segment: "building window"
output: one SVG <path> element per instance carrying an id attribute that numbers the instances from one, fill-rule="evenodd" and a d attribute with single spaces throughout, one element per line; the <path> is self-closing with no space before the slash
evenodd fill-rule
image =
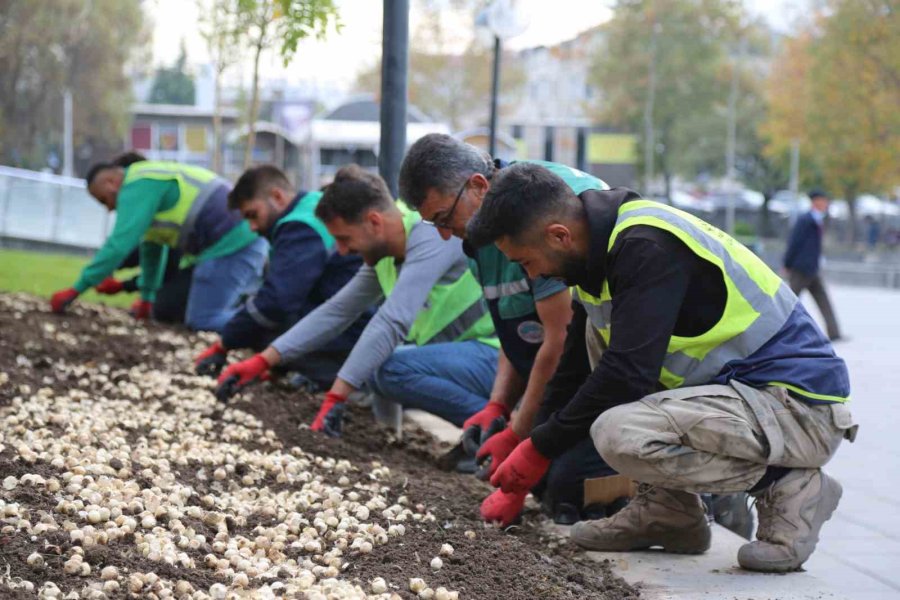
<path id="1" fill-rule="evenodd" d="M 179 133 L 177 125 L 159 125 L 157 129 L 157 149 L 161 151 L 177 151 L 179 148 Z"/>
<path id="2" fill-rule="evenodd" d="M 203 126 L 189 126 L 185 128 L 185 146 L 188 151 L 194 153 L 207 153 L 207 128 Z"/>
<path id="3" fill-rule="evenodd" d="M 131 130 L 131 148 L 138 150 L 152 150 L 152 132 L 150 124 L 135 124 Z"/>

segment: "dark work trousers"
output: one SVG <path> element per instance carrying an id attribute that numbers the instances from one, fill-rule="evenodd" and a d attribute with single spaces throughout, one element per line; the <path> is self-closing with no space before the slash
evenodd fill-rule
<path id="1" fill-rule="evenodd" d="M 166 280 L 158 291 L 153 307 L 153 316 L 155 320 L 166 323 L 179 324 L 184 322 L 188 296 L 191 287 L 193 271 L 193 267 L 180 269 L 172 276 Z"/>
<path id="2" fill-rule="evenodd" d="M 829 338 L 834 340 L 840 337 L 840 333 L 837 321 L 827 292 L 820 274 L 810 275 L 806 275 L 793 270 L 789 272 L 789 285 L 795 294 L 799 296 L 804 289 L 810 292 L 818 307 L 826 324 L 826 331 Z"/>
<path id="3" fill-rule="evenodd" d="M 295 371 L 315 385 L 319 391 L 325 391 L 329 389 L 337 377 L 338 372 L 349 355 L 350 349 L 345 350 L 317 351 L 309 353 L 287 363 L 280 365 L 285 371 Z"/>
<path id="4" fill-rule="evenodd" d="M 543 479 L 532 489 L 532 493 L 539 498 L 546 509 L 552 513 L 558 503 L 568 503 L 578 508 L 583 507 L 584 497 L 584 480 L 617 474 L 614 470 L 606 464 L 600 456 L 591 437 L 587 436 L 584 439 L 553 461 Z"/>

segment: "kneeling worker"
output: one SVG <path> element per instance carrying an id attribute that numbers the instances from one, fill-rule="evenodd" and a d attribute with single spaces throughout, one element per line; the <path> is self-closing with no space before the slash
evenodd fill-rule
<path id="1" fill-rule="evenodd" d="M 624 551 L 660 546 L 672 552 L 701 553 L 710 546 L 710 532 L 699 493 L 748 492 L 756 497 L 759 519 L 758 539 L 739 548 L 738 563 L 746 569 L 771 572 L 797 570 L 813 552 L 822 524 L 832 515 L 841 497 L 841 485 L 821 470 L 844 439 L 854 440 L 856 429 L 848 408 L 849 378 L 846 366 L 787 285 L 749 250 L 699 218 L 622 189 L 601 191 L 588 200 L 577 197 L 561 178 L 538 165 L 520 164 L 500 171 L 467 232 L 474 244 L 494 243 L 532 276 L 559 276 L 575 287 L 577 305 L 566 350 L 545 402 L 555 413 L 515 449 L 490 480 L 507 493 L 530 489 L 542 476 L 552 459 L 589 433 L 604 460 L 619 472 L 641 483 L 636 499 L 610 518 L 575 524 L 571 539 L 586 549 Z M 593 372 L 578 374 L 590 343 L 605 347 Z M 572 343 L 580 324 L 591 323 L 590 338 Z"/>
<path id="2" fill-rule="evenodd" d="M 111 211 L 116 211 L 116 221 L 113 231 L 73 287 L 54 294 L 50 302 L 54 312 L 62 312 L 83 291 L 98 284 L 115 270 L 134 248 L 140 246 L 141 277 L 140 282 L 141 301 L 136 308 L 136 316 L 148 317 L 160 285 L 168 249 L 177 247 L 195 263 L 184 322 L 191 329 L 220 331 L 237 310 L 238 298 L 258 287 L 266 257 L 267 243 L 252 232 L 237 212 L 227 209 L 228 183 L 207 169 L 172 162 L 140 161 L 125 167 L 112 163 L 93 165 L 86 178 L 89 192 Z"/>
<path id="3" fill-rule="evenodd" d="M 269 261 L 263 284 L 255 294 L 244 303 L 223 329 L 221 339 L 197 357 L 194 361 L 199 374 L 218 375 L 225 363 L 228 350 L 246 348 L 261 351 L 291 326 L 334 295 L 355 275 L 362 263 L 358 256 L 342 256 L 334 248 L 334 239 L 314 213 L 322 194 L 318 191 L 294 193 L 286 176 L 275 166 L 265 165 L 249 169 L 242 174 L 228 196 L 229 208 L 240 211 L 252 230 L 266 236 L 270 243 Z M 331 383 L 362 331 L 369 317 L 367 313 L 315 353 L 307 355 L 298 367 L 299 373 L 315 385 L 326 387 Z"/>
<path id="4" fill-rule="evenodd" d="M 183 324 L 193 270 L 192 266 L 181 267 L 181 253 L 176 249 L 169 248 L 161 280 L 161 286 L 157 291 L 156 298 L 153 304 L 152 317 L 155 321 L 174 324 Z M 128 279 L 120 280 L 111 275 L 105 278 L 95 289 L 98 294 L 115 295 L 121 293 L 135 293 L 140 291 L 141 276 L 138 274 Z M 140 249 L 136 248 L 118 265 L 117 270 L 140 267 Z M 140 309 L 142 301 L 139 297 L 134 304 L 134 309 Z"/>
<path id="5" fill-rule="evenodd" d="M 556 370 L 566 339 L 566 330 L 572 315 L 570 291 L 562 281 L 540 277 L 530 279 L 520 265 L 509 261 L 493 243 L 476 249 L 464 241 L 463 248 L 470 259 L 471 268 L 483 289 L 501 345 L 497 373 L 489 403 L 464 423 L 466 445 L 482 444 L 477 453 L 478 461 L 489 461 L 488 475 L 492 475 L 520 441 L 528 436 L 535 422 L 548 382 Z M 452 235 L 464 240 L 466 225 L 481 203 L 502 163 L 494 161 L 469 144 L 445 134 L 429 134 L 415 142 L 404 159 L 400 173 L 400 195 L 448 240 Z M 604 464 L 589 438 L 582 441 L 554 462 L 541 483 L 532 490 L 556 523 L 569 524 L 596 513 L 598 506 L 583 510 L 584 479 L 613 474 L 612 470 Z M 481 511 L 485 520 L 509 525 L 522 510 L 527 493 L 510 495 L 497 491 L 484 501 Z M 562 165 L 542 163 L 571 179 L 567 182 L 579 194 L 587 188 L 606 189 L 606 184 L 590 175 Z M 511 419 L 509 415 L 518 402 L 520 407 Z"/>
<path id="6" fill-rule="evenodd" d="M 339 252 L 361 254 L 364 264 L 349 283 L 325 303 L 307 315 L 260 354 L 226 369 L 219 378 L 221 384 L 235 374 L 242 386 L 262 376 L 271 367 L 285 360 L 298 360 L 328 343 L 354 322 L 369 306 L 384 301 L 365 329 L 331 387 L 311 429 L 339 436 L 344 405 L 349 394 L 366 384 L 378 395 L 407 407 L 423 409 L 458 425 L 485 406 L 496 371 L 498 343 L 478 284 L 469 271 L 459 243 L 444 243 L 434 228 L 421 223 L 419 215 L 393 199 L 383 179 L 352 164 L 339 170 L 318 204 L 315 213 L 335 239 Z"/>

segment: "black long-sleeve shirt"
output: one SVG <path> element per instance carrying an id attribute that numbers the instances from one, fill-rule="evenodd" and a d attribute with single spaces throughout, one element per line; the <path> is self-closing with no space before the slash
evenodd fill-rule
<path id="1" fill-rule="evenodd" d="M 608 279 L 612 296 L 611 339 L 597 366 L 591 373 L 585 343 L 586 312 L 580 304 L 574 302 L 574 313 L 561 362 L 554 377 L 549 384 L 537 423 L 543 423 L 532 431 L 531 438 L 536 448 L 549 459 L 558 456 L 587 435 L 594 420 L 607 409 L 636 400 L 659 389 L 659 377 L 671 335 L 695 336 L 708 330 L 719 321 L 724 311 L 726 292 L 721 271 L 711 263 L 701 259 L 672 234 L 653 226 L 637 225 L 625 229 L 607 253 L 607 247 L 621 204 L 640 198 L 637 194 L 623 187 L 605 191 L 589 191 L 580 195 L 586 210 L 590 239 L 589 256 L 584 274 L 572 283 L 599 297 L 604 279 Z"/>

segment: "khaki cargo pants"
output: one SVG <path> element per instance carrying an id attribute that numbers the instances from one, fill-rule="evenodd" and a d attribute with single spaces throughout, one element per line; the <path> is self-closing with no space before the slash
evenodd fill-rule
<path id="1" fill-rule="evenodd" d="M 810 405 L 790 397 L 783 388 L 756 389 L 736 382 L 725 385 L 708 385 L 657 392 L 634 402 L 612 408 L 601 415 L 591 427 L 591 436 L 598 451 L 605 461 L 620 473 L 640 482 L 698 493 L 734 493 L 748 490 L 761 479 L 768 465 L 798 468 L 818 468 L 828 462 L 843 439 L 854 440 L 857 430 L 847 404 Z M 592 364 L 599 356 L 598 348 L 588 342 Z"/>

